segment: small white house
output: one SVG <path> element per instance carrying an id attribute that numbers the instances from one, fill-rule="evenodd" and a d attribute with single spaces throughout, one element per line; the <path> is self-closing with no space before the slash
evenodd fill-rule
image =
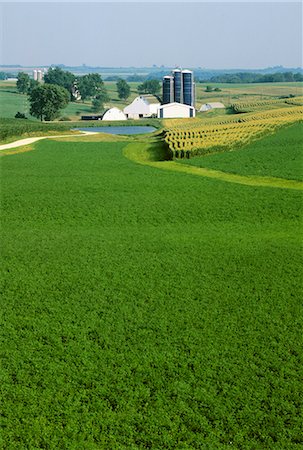
<path id="1" fill-rule="evenodd" d="M 102 117 L 102 120 L 105 121 L 116 121 L 127 120 L 127 118 L 123 112 L 119 109 L 115 107 L 114 107 L 107 110 Z"/>
<path id="2" fill-rule="evenodd" d="M 205 112 L 210 110 L 215 109 L 225 108 L 224 104 L 220 102 L 212 102 L 214 103 L 210 103 L 204 104 L 202 105 L 199 111 L 201 112 Z"/>
<path id="3" fill-rule="evenodd" d="M 123 112 L 128 119 L 138 119 L 147 117 L 151 117 L 153 115 L 157 115 L 158 109 L 160 106 L 160 102 L 158 98 L 152 95 L 141 95 L 136 97 L 131 104 L 124 108 Z"/>
<path id="4" fill-rule="evenodd" d="M 165 104 L 159 107 L 158 112 L 158 118 L 186 118 L 195 117 L 195 108 L 191 106 L 184 104 L 173 102 L 175 103 L 171 103 Z"/>

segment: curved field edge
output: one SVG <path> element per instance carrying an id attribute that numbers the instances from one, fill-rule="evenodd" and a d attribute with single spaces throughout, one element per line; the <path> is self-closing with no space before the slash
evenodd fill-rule
<path id="1" fill-rule="evenodd" d="M 183 173 L 216 179 L 227 182 L 240 184 L 244 185 L 286 189 L 303 190 L 303 183 L 295 180 L 289 180 L 281 178 L 254 176 L 244 176 L 215 170 L 192 166 L 184 164 L 180 164 L 174 161 L 164 161 L 163 152 L 160 142 L 145 143 L 147 142 L 137 142 L 128 144 L 123 151 L 124 156 L 136 163 L 150 166 L 155 168 Z M 159 155 L 163 161 L 159 161 Z"/>
<path id="2" fill-rule="evenodd" d="M 275 132 L 265 136 L 262 139 L 251 142 L 239 148 L 233 148 L 228 151 L 212 152 L 207 155 L 194 157 L 190 159 L 184 159 L 178 160 L 178 163 L 184 164 L 246 176 L 255 176 L 279 178 L 299 181 L 303 182 L 302 165 L 302 152 L 303 122 L 298 122 L 280 128 Z"/>
<path id="3" fill-rule="evenodd" d="M 55 135 L 51 136 L 47 135 L 43 136 L 37 136 L 24 139 L 19 139 L 13 142 L 5 144 L 0 145 L 0 156 L 11 155 L 33 150 L 36 143 L 42 140 L 52 139 L 58 142 L 116 142 L 127 141 L 129 140 L 127 136 L 123 136 L 113 135 L 105 133 L 95 132 L 82 132 L 82 133 L 67 135 Z"/>

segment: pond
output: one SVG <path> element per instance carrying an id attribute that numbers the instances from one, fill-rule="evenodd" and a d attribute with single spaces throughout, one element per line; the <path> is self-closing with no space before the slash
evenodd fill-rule
<path id="1" fill-rule="evenodd" d="M 105 126 L 103 127 L 96 127 L 76 128 L 75 130 L 90 132 L 100 132 L 112 134 L 123 135 L 143 134 L 150 133 L 156 131 L 156 128 L 151 126 Z"/>

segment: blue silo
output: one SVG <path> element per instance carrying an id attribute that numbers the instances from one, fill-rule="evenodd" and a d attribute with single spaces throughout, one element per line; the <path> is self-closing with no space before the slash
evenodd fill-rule
<path id="1" fill-rule="evenodd" d="M 183 103 L 183 87 L 182 72 L 180 69 L 176 69 L 171 73 L 173 73 L 174 81 L 174 101 L 178 103 Z"/>
<path id="2" fill-rule="evenodd" d="M 163 79 L 163 102 L 161 103 L 165 104 L 170 103 L 174 101 L 174 78 L 171 76 L 165 76 Z"/>
<path id="3" fill-rule="evenodd" d="M 188 105 L 190 106 L 194 106 L 194 89 L 193 76 L 193 72 L 188 70 L 184 70 L 183 72 L 182 70 L 183 80 L 183 103 Z"/>

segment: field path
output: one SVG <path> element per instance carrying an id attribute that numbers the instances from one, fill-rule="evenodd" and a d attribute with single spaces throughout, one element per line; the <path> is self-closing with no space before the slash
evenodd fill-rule
<path id="1" fill-rule="evenodd" d="M 129 159 L 140 164 L 151 166 L 160 169 L 167 170 L 205 177 L 216 179 L 227 182 L 235 183 L 249 186 L 277 188 L 299 190 L 303 190 L 303 182 L 288 179 L 272 177 L 252 176 L 247 176 L 236 174 L 205 168 L 182 164 L 174 161 L 157 161 L 153 159 L 153 149 L 150 145 L 141 143 L 132 143 L 127 146 L 124 151 L 124 155 Z"/>
<path id="2" fill-rule="evenodd" d="M 82 137 L 86 135 L 91 135 L 99 133 L 97 132 L 90 132 L 84 131 L 79 134 L 58 135 L 56 135 L 27 138 L 15 141 L 11 143 L 5 144 L 0 145 L 0 151 L 3 150 L 7 150 L 16 148 L 28 145 L 36 142 L 43 139 L 59 138 L 64 137 Z"/>

